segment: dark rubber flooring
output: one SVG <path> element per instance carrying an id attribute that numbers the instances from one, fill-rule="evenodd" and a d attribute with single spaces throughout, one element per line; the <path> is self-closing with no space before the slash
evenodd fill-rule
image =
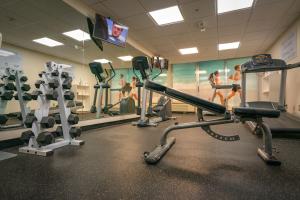
<path id="1" fill-rule="evenodd" d="M 160 163 L 155 166 L 148 166 L 143 161 L 142 155 L 145 150 L 150 150 L 158 143 L 162 130 L 173 120 L 155 127 L 140 129 L 129 124 L 94 130 L 82 135 L 86 143 L 83 147 L 67 147 L 57 150 L 52 157 L 42 157 L 20 154 L 16 157 L 0 162 L 0 200 L 27 199 L 47 200 L 58 199 L 82 200 L 89 199 L 93 200 L 100 199 L 185 199 L 216 199 L 220 200 L 229 199 L 300 199 L 300 141 L 292 140 L 275 139 L 274 144 L 280 151 L 276 156 L 284 163 L 279 167 L 273 167 L 265 165 L 256 153 L 257 146 L 261 144 L 261 139 L 254 136 L 241 124 L 236 124 L 217 126 L 214 130 L 221 131 L 225 134 L 240 133 L 241 141 L 230 143 L 218 141 L 203 133 L 200 128 L 182 130 L 172 133 L 177 137 L 177 142 Z M 192 115 L 179 115 L 177 121 L 190 121 L 196 118 Z M 17 152 L 17 148 L 9 149 L 10 152 Z"/>

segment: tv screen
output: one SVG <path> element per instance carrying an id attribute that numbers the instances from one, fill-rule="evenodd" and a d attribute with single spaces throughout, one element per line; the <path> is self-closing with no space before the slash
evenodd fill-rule
<path id="1" fill-rule="evenodd" d="M 128 33 L 128 27 L 125 26 L 106 17 L 96 14 L 95 20 L 96 18 L 96 20 L 94 28 L 94 32 L 93 35 L 94 37 L 113 44 L 118 46 L 125 47 L 127 37 Z"/>

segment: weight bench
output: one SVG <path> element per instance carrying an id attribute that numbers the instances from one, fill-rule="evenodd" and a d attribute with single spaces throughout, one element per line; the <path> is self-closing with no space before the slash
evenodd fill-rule
<path id="1" fill-rule="evenodd" d="M 194 106 L 197 107 L 198 121 L 172 125 L 165 129 L 162 136 L 160 140 L 160 144 L 151 152 L 144 152 L 144 158 L 147 164 L 156 164 L 167 152 L 175 143 L 175 137 L 168 137 L 169 133 L 175 130 L 199 127 L 203 129 L 207 134 L 216 139 L 227 142 L 231 142 L 236 141 L 240 139 L 238 135 L 227 136 L 214 132 L 209 126 L 224 124 L 249 121 L 253 121 L 258 124 L 262 131 L 264 136 L 263 140 L 264 146 L 263 148 L 258 148 L 258 154 L 267 164 L 274 165 L 279 165 L 282 163 L 272 155 L 272 136 L 269 127 L 263 123 L 263 118 L 276 118 L 280 116 L 280 112 L 276 110 L 270 109 L 246 108 L 234 108 L 231 114 L 227 109 L 226 111 L 226 107 L 176 90 L 167 87 L 156 83 L 149 80 L 145 84 L 146 89 L 154 91 Z M 223 115 L 223 117 L 218 119 L 207 121 L 203 120 L 203 115 L 201 114 L 203 110 Z"/>

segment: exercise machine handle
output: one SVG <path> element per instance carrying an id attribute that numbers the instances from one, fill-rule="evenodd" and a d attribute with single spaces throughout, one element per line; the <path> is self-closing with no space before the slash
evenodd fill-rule
<path id="1" fill-rule="evenodd" d="M 300 67 L 300 62 L 299 62 L 292 64 L 288 64 L 287 67 L 289 69 L 297 68 Z"/>
<path id="2" fill-rule="evenodd" d="M 111 63 L 112 62 L 108 62 L 109 65 L 112 71 L 112 75 L 107 79 L 106 83 L 107 83 L 114 78 L 116 74 L 114 69 Z M 105 70 L 107 74 L 107 70 L 105 68 Z"/>
<path id="3" fill-rule="evenodd" d="M 156 79 L 160 74 L 162 74 L 163 71 L 162 70 L 161 64 L 159 60 L 159 57 L 156 57 L 158 62 L 158 67 L 159 65 L 160 72 L 153 77 L 152 80 Z M 155 59 L 155 58 L 154 57 L 154 59 Z M 154 61 L 154 63 L 155 63 L 155 62 Z"/>

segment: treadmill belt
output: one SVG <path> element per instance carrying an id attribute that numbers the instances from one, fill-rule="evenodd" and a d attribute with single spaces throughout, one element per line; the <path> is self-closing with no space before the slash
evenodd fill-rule
<path id="1" fill-rule="evenodd" d="M 281 113 L 280 117 L 275 119 L 267 119 L 269 118 L 264 119 L 265 123 L 268 124 L 271 130 L 273 137 L 278 138 L 293 138 L 300 139 L 300 121 L 297 120 L 292 117 L 291 117 L 286 113 Z"/>

